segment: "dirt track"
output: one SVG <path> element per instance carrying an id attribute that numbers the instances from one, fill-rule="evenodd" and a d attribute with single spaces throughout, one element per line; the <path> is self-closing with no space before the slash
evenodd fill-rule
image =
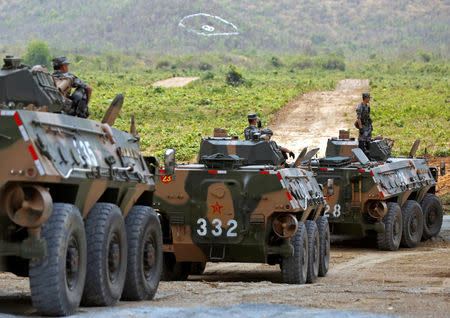
<path id="1" fill-rule="evenodd" d="M 155 82 L 151 85 L 154 87 L 158 86 L 167 88 L 174 87 L 182 87 L 187 85 L 190 83 L 199 79 L 199 77 L 174 77 L 172 78 L 171 78 Z"/>
<path id="2" fill-rule="evenodd" d="M 292 285 L 282 284 L 279 267 L 259 264 L 240 264 L 230 263 L 208 264 L 204 276 L 191 276 L 187 282 L 161 282 L 155 301 L 135 302 L 120 302 L 119 307 L 137 307 L 146 306 L 169 307 L 220 306 L 250 303 L 281 304 L 308 307 L 372 312 L 414 317 L 447 317 L 450 310 L 450 270 L 449 241 L 440 237 L 433 241 L 423 242 L 417 249 L 402 249 L 396 252 L 387 252 L 379 251 L 368 241 L 352 241 L 332 246 L 330 270 L 327 277 L 321 278 L 314 285 Z M 0 312 L 29 315 L 33 313 L 29 296 L 28 280 L 9 274 L 0 274 Z M 100 308 L 81 308 L 81 312 L 91 312 L 101 310 Z"/>
<path id="3" fill-rule="evenodd" d="M 357 105 L 361 100 L 361 93 L 369 90 L 369 79 L 345 79 L 339 81 L 334 91 L 315 91 L 307 93 L 298 98 L 287 105 L 275 115 L 275 119 L 269 126 L 274 132 L 273 139 L 279 144 L 284 146 L 298 154 L 303 147 L 308 146 L 309 150 L 315 147 L 320 147 L 319 155 L 324 155 L 327 141 L 330 136 L 338 136 L 339 129 L 352 129 L 352 136 L 356 136 L 357 132 L 353 125 L 356 115 L 355 110 Z"/>

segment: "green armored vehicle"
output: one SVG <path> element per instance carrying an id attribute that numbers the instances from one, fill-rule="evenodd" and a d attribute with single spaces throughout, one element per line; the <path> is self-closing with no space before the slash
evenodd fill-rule
<path id="1" fill-rule="evenodd" d="M 162 266 L 162 237 L 159 219 L 151 207 L 154 188 L 154 169 L 150 163 L 157 163 L 154 157 L 145 158 L 141 155 L 137 136 L 110 127 L 113 123 L 123 103 L 123 96 L 118 95 L 111 105 L 102 123 L 63 114 L 64 99 L 57 89 L 51 75 L 41 70 L 32 70 L 22 65 L 20 59 L 7 57 L 0 74 L 0 270 L 30 277 L 32 304 L 43 315 L 68 315 L 74 313 L 80 304 L 97 306 L 112 305 L 122 298 L 133 300 L 153 298 L 159 283 Z"/>
<path id="2" fill-rule="evenodd" d="M 314 282 L 318 276 L 323 276 L 327 273 L 329 261 L 329 229 L 327 220 L 323 215 L 325 201 L 322 190 L 311 172 L 286 165 L 279 149 L 273 142 L 260 139 L 242 141 L 234 137 L 220 137 L 202 138 L 197 164 L 177 165 L 173 176 L 162 176 L 156 182 L 156 190 L 154 200 L 154 208 L 161 214 L 163 231 L 164 275 L 166 280 L 184 280 L 190 274 L 201 274 L 206 262 L 239 262 L 280 264 L 283 282 L 296 283 Z M 311 158 L 318 149 L 301 158 Z"/>
<path id="3" fill-rule="evenodd" d="M 409 158 L 392 158 L 391 153 L 392 141 L 387 139 L 371 140 L 368 158 L 358 147 L 358 140 L 350 139 L 347 131 L 341 131 L 339 138 L 328 139 L 326 157 L 311 161 L 310 167 L 317 175 L 317 180 L 322 184 L 326 184 L 331 177 L 334 181 L 334 194 L 326 194 L 327 204 L 325 213 L 328 217 L 332 234 L 344 234 L 360 236 L 376 236 L 378 248 L 384 250 L 397 250 L 400 245 L 411 248 L 417 246 L 421 239 L 428 239 L 438 234 L 442 225 L 443 215 L 443 210 L 441 202 L 435 194 L 438 171 L 437 167 L 429 167 L 425 159 L 413 158 L 418 146 L 418 141 L 413 145 Z"/>

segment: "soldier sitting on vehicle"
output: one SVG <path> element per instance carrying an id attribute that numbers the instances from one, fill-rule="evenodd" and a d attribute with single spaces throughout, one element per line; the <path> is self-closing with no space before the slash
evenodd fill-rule
<path id="1" fill-rule="evenodd" d="M 253 139 L 253 134 L 255 133 L 259 133 L 259 129 L 261 128 L 261 122 L 256 114 L 250 114 L 249 113 L 248 118 L 249 125 L 244 131 L 245 140 L 249 140 Z"/>
<path id="2" fill-rule="evenodd" d="M 87 118 L 89 116 L 88 105 L 91 97 L 92 89 L 88 84 L 82 81 L 72 74 L 68 72 L 70 63 L 65 56 L 55 57 L 52 61 L 54 70 L 53 76 L 57 87 L 63 95 L 65 99 L 65 109 L 67 114 L 83 118 Z M 72 87 L 76 90 L 71 94 Z"/>
<path id="3" fill-rule="evenodd" d="M 261 130 L 261 139 L 263 139 L 267 141 L 271 144 L 272 149 L 278 153 L 281 153 L 284 159 L 284 161 L 288 159 L 288 155 L 289 156 L 294 160 L 295 156 L 294 152 L 285 147 L 277 145 L 275 141 L 271 140 L 272 135 L 273 137 L 273 132 L 270 128 L 265 128 Z"/>

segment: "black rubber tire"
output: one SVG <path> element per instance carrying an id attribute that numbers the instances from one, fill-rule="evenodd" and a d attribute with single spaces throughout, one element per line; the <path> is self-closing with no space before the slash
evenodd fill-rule
<path id="1" fill-rule="evenodd" d="M 126 277 L 122 298 L 128 300 L 149 300 L 154 298 L 158 287 L 161 276 L 163 263 L 162 240 L 162 232 L 160 222 L 157 215 L 151 207 L 145 206 L 133 206 L 125 220 L 125 225 L 127 234 L 128 252 L 128 259 Z"/>
<path id="2" fill-rule="evenodd" d="M 281 270 L 282 274 L 282 279 L 284 283 L 295 284 L 303 284 L 306 282 L 308 270 L 308 238 L 305 224 L 299 221 L 297 233 L 292 237 L 290 241 L 294 248 L 294 255 L 287 257 L 282 258 Z"/>
<path id="3" fill-rule="evenodd" d="M 88 256 L 86 282 L 85 288 L 83 293 L 82 302 L 83 306 L 110 306 L 115 304 L 121 297 L 125 281 L 127 261 L 127 241 L 124 221 L 120 210 L 116 205 L 109 203 L 96 203 L 89 213 L 85 220 L 85 226 L 88 250 Z"/>
<path id="4" fill-rule="evenodd" d="M 206 262 L 193 262 L 191 263 L 190 274 L 195 275 L 201 275 L 203 274 L 206 267 Z"/>
<path id="5" fill-rule="evenodd" d="M 440 231 L 442 226 L 443 218 L 443 209 L 442 204 L 440 200 L 436 195 L 428 193 L 424 197 L 421 203 L 424 221 L 423 222 L 423 230 L 422 239 L 426 240 L 437 235 Z"/>
<path id="6" fill-rule="evenodd" d="M 186 281 L 190 273 L 191 266 L 191 262 L 176 262 L 175 256 L 171 253 L 164 253 L 163 258 L 163 268 L 161 278 L 161 280 L 166 281 Z"/>
<path id="7" fill-rule="evenodd" d="M 420 205 L 417 201 L 411 200 L 407 200 L 404 204 L 402 208 L 403 228 L 402 232 L 401 246 L 409 248 L 413 248 L 417 246 L 421 240 L 423 231 L 423 215 L 422 210 Z"/>
<path id="8" fill-rule="evenodd" d="M 392 202 L 387 202 L 388 211 L 382 220 L 385 226 L 385 232 L 377 232 L 377 245 L 380 250 L 388 250 L 393 251 L 398 250 L 401 241 L 402 231 L 402 224 L 403 226 L 402 217 L 402 213 L 399 204 Z"/>
<path id="9" fill-rule="evenodd" d="M 86 273 L 87 251 L 85 231 L 82 218 L 80 212 L 74 205 L 61 203 L 55 203 L 50 218 L 43 226 L 41 233 L 41 237 L 47 242 L 47 255 L 43 258 L 30 260 L 29 265 L 29 273 L 32 304 L 40 314 L 48 316 L 67 316 L 75 313 L 79 306 L 85 282 Z M 70 270 L 68 262 L 75 268 Z"/>
<path id="10" fill-rule="evenodd" d="M 319 264 L 319 268 L 318 277 L 325 277 L 329 269 L 330 253 L 330 231 L 327 217 L 321 215 L 317 220 L 317 225 L 319 232 L 320 245 Z"/>
<path id="11" fill-rule="evenodd" d="M 317 225 L 315 221 L 307 220 L 305 224 L 308 236 L 308 265 L 307 278 L 306 283 L 314 283 L 317 279 L 319 270 L 320 252 L 320 244 L 319 233 Z"/>

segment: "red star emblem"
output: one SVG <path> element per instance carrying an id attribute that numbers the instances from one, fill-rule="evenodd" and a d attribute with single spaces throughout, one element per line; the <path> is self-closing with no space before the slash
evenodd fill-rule
<path id="1" fill-rule="evenodd" d="M 214 215 L 216 213 L 220 215 L 222 215 L 222 208 L 225 206 L 221 206 L 218 202 L 217 200 L 216 203 L 213 205 L 211 205 L 209 206 L 213 209 L 212 214 Z"/>

